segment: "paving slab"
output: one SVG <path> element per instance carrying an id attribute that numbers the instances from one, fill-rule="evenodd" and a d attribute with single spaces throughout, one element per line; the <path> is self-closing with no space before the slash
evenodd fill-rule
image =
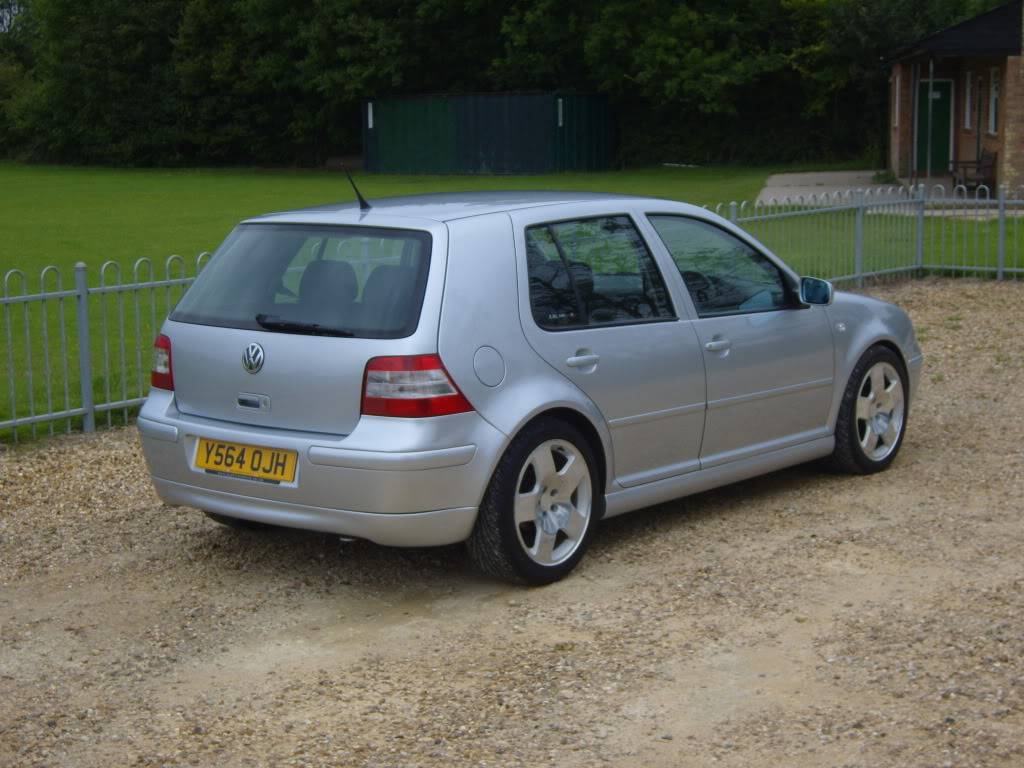
<path id="1" fill-rule="evenodd" d="M 766 203 L 773 198 L 780 200 L 787 197 L 794 198 L 801 196 L 819 195 L 853 189 L 875 187 L 880 186 L 872 181 L 876 170 L 862 170 L 858 171 L 840 171 L 773 174 L 767 180 L 757 199 L 758 202 Z"/>

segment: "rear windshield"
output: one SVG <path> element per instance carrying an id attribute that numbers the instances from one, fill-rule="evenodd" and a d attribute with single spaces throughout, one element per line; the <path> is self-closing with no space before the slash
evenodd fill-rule
<path id="1" fill-rule="evenodd" d="M 430 234 L 421 231 L 360 227 L 251 224 L 238 226 L 216 252 L 170 316 L 172 320 L 187 323 L 315 335 L 350 336 L 366 338 L 399 338 L 412 334 L 417 325 L 424 292 L 431 244 Z"/>

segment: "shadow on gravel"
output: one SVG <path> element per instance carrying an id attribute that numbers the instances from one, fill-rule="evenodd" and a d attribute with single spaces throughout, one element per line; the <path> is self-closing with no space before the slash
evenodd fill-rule
<path id="1" fill-rule="evenodd" d="M 592 551 L 606 548 L 613 549 L 620 542 L 628 542 L 643 536 L 665 532 L 677 527 L 691 526 L 756 511 L 770 502 L 784 504 L 788 494 L 798 494 L 814 487 L 836 482 L 837 476 L 810 464 L 779 471 L 697 494 L 670 501 L 605 521 L 600 527 L 592 545 Z"/>
<path id="2" fill-rule="evenodd" d="M 401 587 L 449 592 L 467 587 L 478 592 L 484 585 L 501 586 L 476 571 L 462 545 L 415 549 L 388 548 L 365 541 L 346 542 L 333 535 L 270 527 L 256 530 L 234 530 L 204 519 L 190 527 L 184 555 L 199 571 L 208 570 L 211 577 L 242 583 L 256 576 L 263 580 L 292 583 L 298 580 L 304 587 L 330 590 L 333 586 Z M 603 522 L 596 531 L 585 564 L 598 558 L 615 563 L 626 549 L 644 544 L 645 539 L 664 535 L 682 527 L 700 526 L 707 522 L 754 512 L 767 503 L 783 504 L 787 494 L 798 492 L 811 484 L 836 482 L 835 478 L 813 467 L 798 467 L 649 508 Z"/>

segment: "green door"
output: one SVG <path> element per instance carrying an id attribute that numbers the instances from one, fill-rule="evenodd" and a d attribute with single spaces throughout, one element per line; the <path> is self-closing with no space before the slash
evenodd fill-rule
<path id="1" fill-rule="evenodd" d="M 931 100 L 931 115 L 934 127 L 931 132 L 931 175 L 945 175 L 950 171 L 951 155 L 952 83 L 948 81 L 924 81 L 919 84 L 918 99 L 917 160 L 917 171 L 920 176 L 928 171 L 929 123 L 929 92 Z"/>

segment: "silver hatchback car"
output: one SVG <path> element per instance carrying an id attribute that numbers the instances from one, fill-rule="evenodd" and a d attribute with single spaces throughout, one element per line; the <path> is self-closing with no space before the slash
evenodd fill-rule
<path id="1" fill-rule="evenodd" d="M 151 392 L 137 422 L 156 491 L 168 503 L 195 507 L 227 525 L 268 524 L 325 531 L 395 546 L 442 545 L 465 541 L 478 566 L 498 577 L 539 585 L 564 577 L 579 561 L 598 520 L 813 459 L 828 457 L 842 470 L 865 474 L 887 468 L 900 448 L 923 359 L 909 317 L 897 306 L 861 296 L 833 292 L 828 282 L 800 277 L 746 232 L 700 207 L 651 198 L 575 193 L 505 192 L 396 198 L 377 201 L 368 211 L 349 203 L 269 215 L 242 222 L 228 237 L 167 320 L 156 343 Z"/>

